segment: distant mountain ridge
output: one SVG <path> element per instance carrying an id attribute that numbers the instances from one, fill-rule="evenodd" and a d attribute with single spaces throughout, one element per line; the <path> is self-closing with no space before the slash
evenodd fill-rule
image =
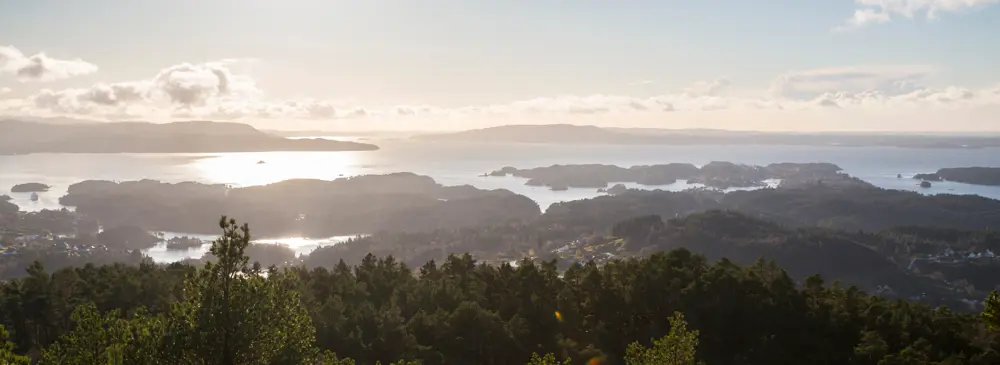
<path id="1" fill-rule="evenodd" d="M 314 139 L 288 139 L 264 133 L 249 125 L 240 123 L 201 121 L 177 122 L 160 124 L 143 122 L 56 124 L 40 122 L 13 120 L 2 120 L 0 124 L 0 154 L 51 153 L 193 153 L 226 152 L 289 151 L 348 151 L 377 150 L 377 146 L 363 143 Z"/>
<path id="2" fill-rule="evenodd" d="M 780 132 L 736 131 L 710 129 L 607 128 L 589 125 L 549 124 L 545 125 L 510 125 L 448 133 L 428 134 L 411 137 L 418 140 L 514 143 L 583 144 L 715 145 L 739 144 L 746 145 L 804 145 L 827 146 L 877 146 L 923 148 L 975 148 L 1000 147 L 1000 135 L 910 134 L 899 133 L 815 132 L 804 133 Z"/>

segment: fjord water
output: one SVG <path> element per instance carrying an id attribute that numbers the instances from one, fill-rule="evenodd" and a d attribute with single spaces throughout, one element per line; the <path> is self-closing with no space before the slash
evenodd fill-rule
<path id="1" fill-rule="evenodd" d="M 171 182 L 189 181 L 247 186 L 267 184 L 288 179 L 304 178 L 329 180 L 357 175 L 409 172 L 430 176 L 443 185 L 471 185 L 484 189 L 507 189 L 534 199 L 543 210 L 555 202 L 588 198 L 598 195 L 595 189 L 570 189 L 566 191 L 551 191 L 547 188 L 526 186 L 523 179 L 478 176 L 505 166 L 524 168 L 563 164 L 597 163 L 624 166 L 685 162 L 700 165 L 716 161 L 763 165 L 778 162 L 832 162 L 843 168 L 845 172 L 883 188 L 916 191 L 927 194 L 974 194 L 1000 199 L 1000 187 L 980 186 L 949 182 L 936 183 L 930 189 L 921 189 L 910 177 L 917 173 L 932 172 L 944 167 L 981 166 L 1000 166 L 1000 149 L 927 149 L 884 147 L 767 146 L 740 145 L 736 146 L 592 145 L 556 145 L 540 144 L 437 142 L 402 140 L 375 140 L 381 150 L 354 152 L 274 152 L 199 154 L 39 154 L 0 156 L 0 193 L 12 196 L 13 202 L 26 211 L 62 208 L 57 202 L 69 185 L 83 180 L 96 179 L 123 181 L 149 179 Z M 41 182 L 52 186 L 51 191 L 41 194 L 38 201 L 30 201 L 30 194 L 8 193 L 13 185 L 26 182 Z M 625 185 L 650 189 L 682 190 L 690 186 L 680 182 L 668 186 L 644 187 L 634 184 Z"/>

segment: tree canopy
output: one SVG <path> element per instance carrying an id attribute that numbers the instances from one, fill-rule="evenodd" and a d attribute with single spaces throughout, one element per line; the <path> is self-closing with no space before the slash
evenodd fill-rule
<path id="1" fill-rule="evenodd" d="M 714 262 L 683 248 L 639 257 L 573 265 L 561 271 L 554 261 L 523 260 L 491 266 L 468 255 L 450 256 L 441 262 L 429 261 L 415 269 L 393 258 L 368 255 L 354 266 L 341 262 L 329 269 L 296 267 L 265 269 L 249 261 L 245 251 L 251 240 L 249 227 L 223 217 L 219 224 L 224 234 L 211 245 L 216 260 L 197 269 L 183 264 L 163 266 L 153 264 L 90 266 L 48 272 L 40 265 L 31 265 L 28 276 L 0 284 L 0 323 L 11 332 L 0 331 L 0 360 L 24 362 L 23 354 L 42 364 L 414 364 L 696 364 L 994 364 L 999 362 L 1000 331 L 988 330 L 995 321 L 999 301 L 993 293 L 981 317 L 903 301 L 892 301 L 813 276 L 797 281 L 773 262 L 761 260 L 742 267 L 725 258 Z M 628 227 L 660 227 L 655 220 L 641 219 Z"/>

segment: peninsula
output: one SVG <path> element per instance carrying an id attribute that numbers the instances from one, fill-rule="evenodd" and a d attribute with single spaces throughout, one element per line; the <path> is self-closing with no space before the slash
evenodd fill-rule
<path id="1" fill-rule="evenodd" d="M 204 153 L 227 152 L 294 151 L 366 151 L 379 149 L 375 145 L 355 142 L 320 139 L 289 139 L 262 132 L 247 124 L 203 121 L 179 122 L 160 124 L 139 122 L 59 124 L 5 120 L 0 122 L 0 154 L 57 153 Z"/>
<path id="2" fill-rule="evenodd" d="M 918 174 L 912 178 L 926 181 L 951 181 L 977 185 L 983 185 L 1000 186 L 1000 167 L 960 167 L 956 168 L 943 168 L 934 173 Z"/>

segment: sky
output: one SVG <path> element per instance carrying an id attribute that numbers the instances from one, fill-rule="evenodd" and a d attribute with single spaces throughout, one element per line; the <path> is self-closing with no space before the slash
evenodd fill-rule
<path id="1" fill-rule="evenodd" d="M 1000 131 L 1000 0 L 619 0 L 422 0 L 182 0 L 160 1 L 94 0 L 0 0 L 0 117 L 64 117 L 104 121 L 152 121 L 206 120 L 246 122 L 267 129 L 356 130 L 460 130 L 504 124 L 564 123 L 627 127 L 818 131 Z"/>

